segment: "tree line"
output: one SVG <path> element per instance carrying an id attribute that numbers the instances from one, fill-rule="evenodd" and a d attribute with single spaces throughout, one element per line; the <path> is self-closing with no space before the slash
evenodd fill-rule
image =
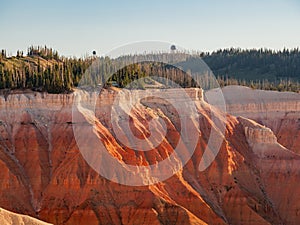
<path id="1" fill-rule="evenodd" d="M 133 63 L 128 65 L 126 62 L 135 62 L 138 56 L 134 55 L 121 57 L 116 59 L 105 57 L 98 58 L 94 57 L 76 58 L 67 58 L 59 55 L 58 52 L 50 48 L 39 46 L 36 47 L 32 46 L 28 48 L 26 56 L 22 51 L 17 51 L 16 56 L 8 57 L 5 50 L 1 50 L 0 59 L 0 89 L 31 89 L 35 91 L 46 91 L 50 93 L 68 93 L 72 91 L 74 87 L 83 86 L 91 86 L 96 87 L 100 85 L 107 87 L 113 85 L 123 88 L 137 88 L 142 89 L 146 86 L 150 86 L 156 82 L 161 84 L 165 88 L 172 87 L 176 84 L 182 87 L 196 87 L 200 86 L 205 89 L 215 88 L 217 84 L 221 86 L 232 85 L 243 85 L 253 88 L 269 90 L 290 91 L 298 92 L 300 89 L 299 81 L 300 77 L 300 54 L 299 49 L 284 49 L 281 51 L 276 51 L 265 49 L 258 49 L 244 50 L 237 48 L 219 50 L 211 53 L 204 53 L 190 54 L 181 52 L 169 54 L 165 53 L 143 55 L 144 63 Z M 165 63 L 157 61 L 165 61 L 172 62 L 173 65 Z M 193 77 L 188 75 L 190 73 L 197 75 Z M 218 79 L 216 84 L 213 74 Z M 152 79 L 139 79 L 149 77 Z"/>
<path id="2" fill-rule="evenodd" d="M 31 89 L 35 91 L 46 91 L 50 93 L 64 93 L 71 92 L 73 87 L 77 86 L 80 79 L 81 79 L 82 75 L 91 63 L 91 59 L 85 59 L 67 58 L 59 56 L 58 53 L 50 48 L 44 47 L 33 47 L 28 48 L 27 56 L 23 56 L 22 52 L 18 51 L 16 56 L 11 57 L 7 57 L 5 49 L 1 51 L 0 60 L 0 89 Z"/>
<path id="3" fill-rule="evenodd" d="M 230 49 L 225 49 L 216 51 L 211 53 L 207 53 L 202 55 L 203 60 L 208 64 L 215 74 L 217 76 L 225 76 L 238 79 L 253 80 L 261 80 L 268 79 L 269 81 L 274 80 L 278 80 L 288 78 L 291 80 L 300 80 L 300 55 L 299 48 L 289 49 L 283 48 L 285 49 L 277 51 L 268 49 L 248 49 L 232 48 Z"/>

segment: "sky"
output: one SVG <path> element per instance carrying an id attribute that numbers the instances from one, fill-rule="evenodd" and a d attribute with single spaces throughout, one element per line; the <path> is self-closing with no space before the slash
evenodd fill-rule
<path id="1" fill-rule="evenodd" d="M 0 49 L 6 49 L 9 54 L 14 55 L 18 49 L 26 52 L 27 46 L 46 45 L 53 48 L 63 55 L 81 57 L 91 53 L 94 49 L 99 54 L 103 54 L 119 46 L 134 42 L 154 40 L 163 41 L 175 44 L 189 50 L 206 51 L 211 51 L 223 48 L 237 47 L 244 48 L 269 48 L 273 49 L 292 48 L 300 46 L 300 1 L 296 0 L 211 0 L 207 1 L 197 0 L 137 0 L 117 1 L 113 0 L 99 1 L 57 0 L 46 1 L 40 0 L 30 0 L 22 1 L 0 0 Z"/>

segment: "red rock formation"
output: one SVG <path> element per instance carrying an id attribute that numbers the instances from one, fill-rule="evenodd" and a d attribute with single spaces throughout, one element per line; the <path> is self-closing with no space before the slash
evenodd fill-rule
<path id="1" fill-rule="evenodd" d="M 102 177 L 89 166 L 80 153 L 73 134 L 72 113 L 73 95 L 56 95 L 36 93 L 36 94 L 11 95 L 6 99 L 0 99 L 0 150 L 0 206 L 13 211 L 28 214 L 54 224 L 226 224 L 296 224 L 300 219 L 300 207 L 299 156 L 277 143 L 274 134 L 269 130 L 250 120 L 226 115 L 214 109 L 194 94 L 200 119 L 199 140 L 195 152 L 184 168 L 165 181 L 146 186 L 135 187 L 118 184 Z M 97 102 L 96 111 L 97 118 L 95 131 L 106 145 L 110 153 L 127 164 L 136 165 L 144 165 L 153 164 L 168 157 L 173 151 L 179 137 L 180 124 L 174 109 L 163 102 L 155 102 L 156 107 L 148 107 L 154 104 L 150 100 L 136 106 L 131 112 L 130 126 L 138 134 L 147 133 L 149 120 L 157 115 L 164 119 L 168 130 L 163 143 L 155 149 L 147 152 L 138 152 L 123 146 L 115 138 L 110 121 L 111 106 L 117 93 L 105 90 Z M 203 172 L 199 171 L 199 164 L 208 141 L 211 129 L 219 129 L 211 118 L 211 110 L 215 111 L 221 121 L 226 121 L 225 137 L 218 155 L 211 165 Z M 122 118 L 113 118 L 120 124 Z M 116 180 L 122 180 L 127 178 L 117 176 Z M 147 182 L 150 177 L 140 177 Z M 272 149 L 277 152 L 273 158 Z M 197 91 L 191 89 L 191 95 Z M 90 137 L 85 137 L 88 144 Z M 87 96 L 87 101 L 92 97 Z"/>
<path id="2" fill-rule="evenodd" d="M 268 127 L 273 131 L 277 138 L 279 143 L 283 145 L 287 148 L 297 153 L 300 153 L 300 97 L 299 93 L 285 92 L 254 90 L 246 87 L 238 86 L 228 86 L 223 89 L 223 93 L 226 101 L 227 112 L 236 116 L 241 116 L 252 119 Z M 209 91 L 208 95 L 214 95 L 213 91 Z"/>

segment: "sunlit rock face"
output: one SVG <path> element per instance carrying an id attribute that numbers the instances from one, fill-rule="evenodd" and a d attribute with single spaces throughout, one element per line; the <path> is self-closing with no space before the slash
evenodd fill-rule
<path id="1" fill-rule="evenodd" d="M 4 209 L 0 208 L 0 221 L 1 225 L 26 225 L 51 225 L 50 223 L 46 223 L 34 218 L 28 216 L 15 213 L 8 211 Z"/>
<path id="2" fill-rule="evenodd" d="M 168 179 L 151 185 L 139 186 L 131 186 L 118 184 L 129 178 L 119 175 L 114 177 L 114 183 L 98 174 L 84 159 L 74 137 L 73 128 L 81 123 L 74 124 L 72 118 L 72 109 L 74 101 L 74 94 L 64 95 L 56 95 L 41 93 L 15 94 L 0 98 L 0 191 L 0 206 L 11 211 L 30 215 L 53 224 L 231 224 L 297 224 L 300 219 L 300 158 L 297 154 L 298 138 L 290 138 L 290 131 L 299 131 L 299 126 L 292 124 L 299 112 L 299 102 L 290 103 L 284 107 L 277 102 L 268 106 L 268 117 L 265 119 L 261 106 L 254 103 L 227 102 L 227 111 L 237 116 L 228 115 L 205 102 L 205 93 L 198 89 L 187 89 L 188 94 L 195 104 L 199 118 L 199 127 L 197 145 L 190 159 L 182 169 L 177 170 L 177 164 L 172 164 L 176 173 Z M 175 109 L 166 102 L 147 98 L 135 105 L 130 112 L 128 121 L 133 132 L 140 138 L 148 135 L 150 121 L 159 116 L 167 129 L 166 135 L 161 144 L 150 151 L 137 151 L 123 145 L 116 137 L 111 121 L 122 128 L 125 119 L 121 117 L 111 117 L 114 101 L 119 94 L 117 90 L 103 90 L 100 96 L 93 94 L 85 95 L 85 102 L 95 103 L 95 116 L 82 111 L 82 122 L 91 119 L 95 120 L 93 131 L 106 147 L 107 151 L 121 163 L 128 165 L 141 166 L 154 165 L 173 154 L 178 157 L 174 151 L 180 137 L 180 130 L 184 128 Z M 219 121 L 225 122 L 226 126 L 220 151 L 212 163 L 205 171 L 199 171 L 199 165 L 207 146 L 211 131 L 220 132 Z M 137 172 L 135 179 L 140 179 L 146 184 L 152 181 L 152 177 Z M 217 120 L 212 120 L 211 114 L 217 115 Z M 287 111 L 286 120 L 280 121 Z M 89 144 L 90 136 L 83 139 Z M 86 129 L 85 123 L 82 123 L 82 131 Z M 180 98 L 174 90 L 174 98 Z M 133 91 L 135 96 L 141 94 L 137 91 Z M 196 126 L 195 121 L 187 127 Z M 168 173 L 163 168 L 159 173 Z M 224 90 L 225 100 L 229 97 Z M 277 98 L 282 94 L 276 92 Z"/>

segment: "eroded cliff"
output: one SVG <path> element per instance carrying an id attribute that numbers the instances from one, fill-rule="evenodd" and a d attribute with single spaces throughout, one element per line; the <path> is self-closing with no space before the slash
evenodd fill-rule
<path id="1" fill-rule="evenodd" d="M 272 131 L 257 124 L 253 121 L 224 114 L 205 102 L 200 91 L 192 88 L 189 93 L 196 105 L 200 127 L 196 148 L 191 158 L 184 167 L 167 180 L 150 185 L 134 187 L 123 185 L 105 179 L 92 169 L 83 158 L 74 137 L 73 128 L 81 125 L 72 123 L 72 110 L 74 95 L 54 95 L 42 93 L 33 93 L 12 95 L 0 98 L 0 130 L 1 138 L 0 165 L 1 171 L 0 176 L 0 206 L 13 211 L 28 214 L 54 224 L 226 224 L 296 224 L 300 219 L 300 207 L 299 156 L 278 144 Z M 129 121 L 131 128 L 137 136 L 147 135 L 149 121 L 158 116 L 162 118 L 167 128 L 166 136 L 161 145 L 152 150 L 141 152 L 122 146 L 116 138 L 111 121 L 113 119 L 118 126 L 123 127 L 123 118 L 110 118 L 113 102 L 119 92 L 111 90 L 104 90 L 99 98 L 95 96 L 86 96 L 86 103 L 97 98 L 95 132 L 104 143 L 110 154 L 127 164 L 136 165 L 152 165 L 170 156 L 174 151 L 182 128 L 175 110 L 165 101 L 145 100 L 134 106 L 130 113 Z M 199 171 L 199 166 L 203 153 L 207 146 L 211 130 L 219 131 L 218 120 L 226 123 L 224 138 L 217 157 L 205 171 Z M 272 158 L 272 149 L 276 145 L 276 155 Z M 217 121 L 211 118 L 212 113 L 217 114 Z M 124 180 L 124 177 L 116 177 L 116 181 Z M 84 137 L 85 142 L 89 143 L 89 137 Z M 141 177 L 146 181 L 150 177 Z M 83 118 L 90 118 L 87 113 Z M 197 125 L 190 123 L 188 127 Z M 81 130 L 87 129 L 83 125 Z M 265 138 L 267 133 L 270 138 Z"/>
<path id="2" fill-rule="evenodd" d="M 300 153 L 300 94 L 291 92 L 263 91 L 265 90 L 253 90 L 249 88 L 241 86 L 229 86 L 222 89 L 226 103 L 227 112 L 232 115 L 241 116 L 252 119 L 259 123 L 268 127 L 274 132 L 279 142 L 287 148 L 297 153 Z M 213 91 L 209 91 L 206 95 L 215 95 Z"/>

